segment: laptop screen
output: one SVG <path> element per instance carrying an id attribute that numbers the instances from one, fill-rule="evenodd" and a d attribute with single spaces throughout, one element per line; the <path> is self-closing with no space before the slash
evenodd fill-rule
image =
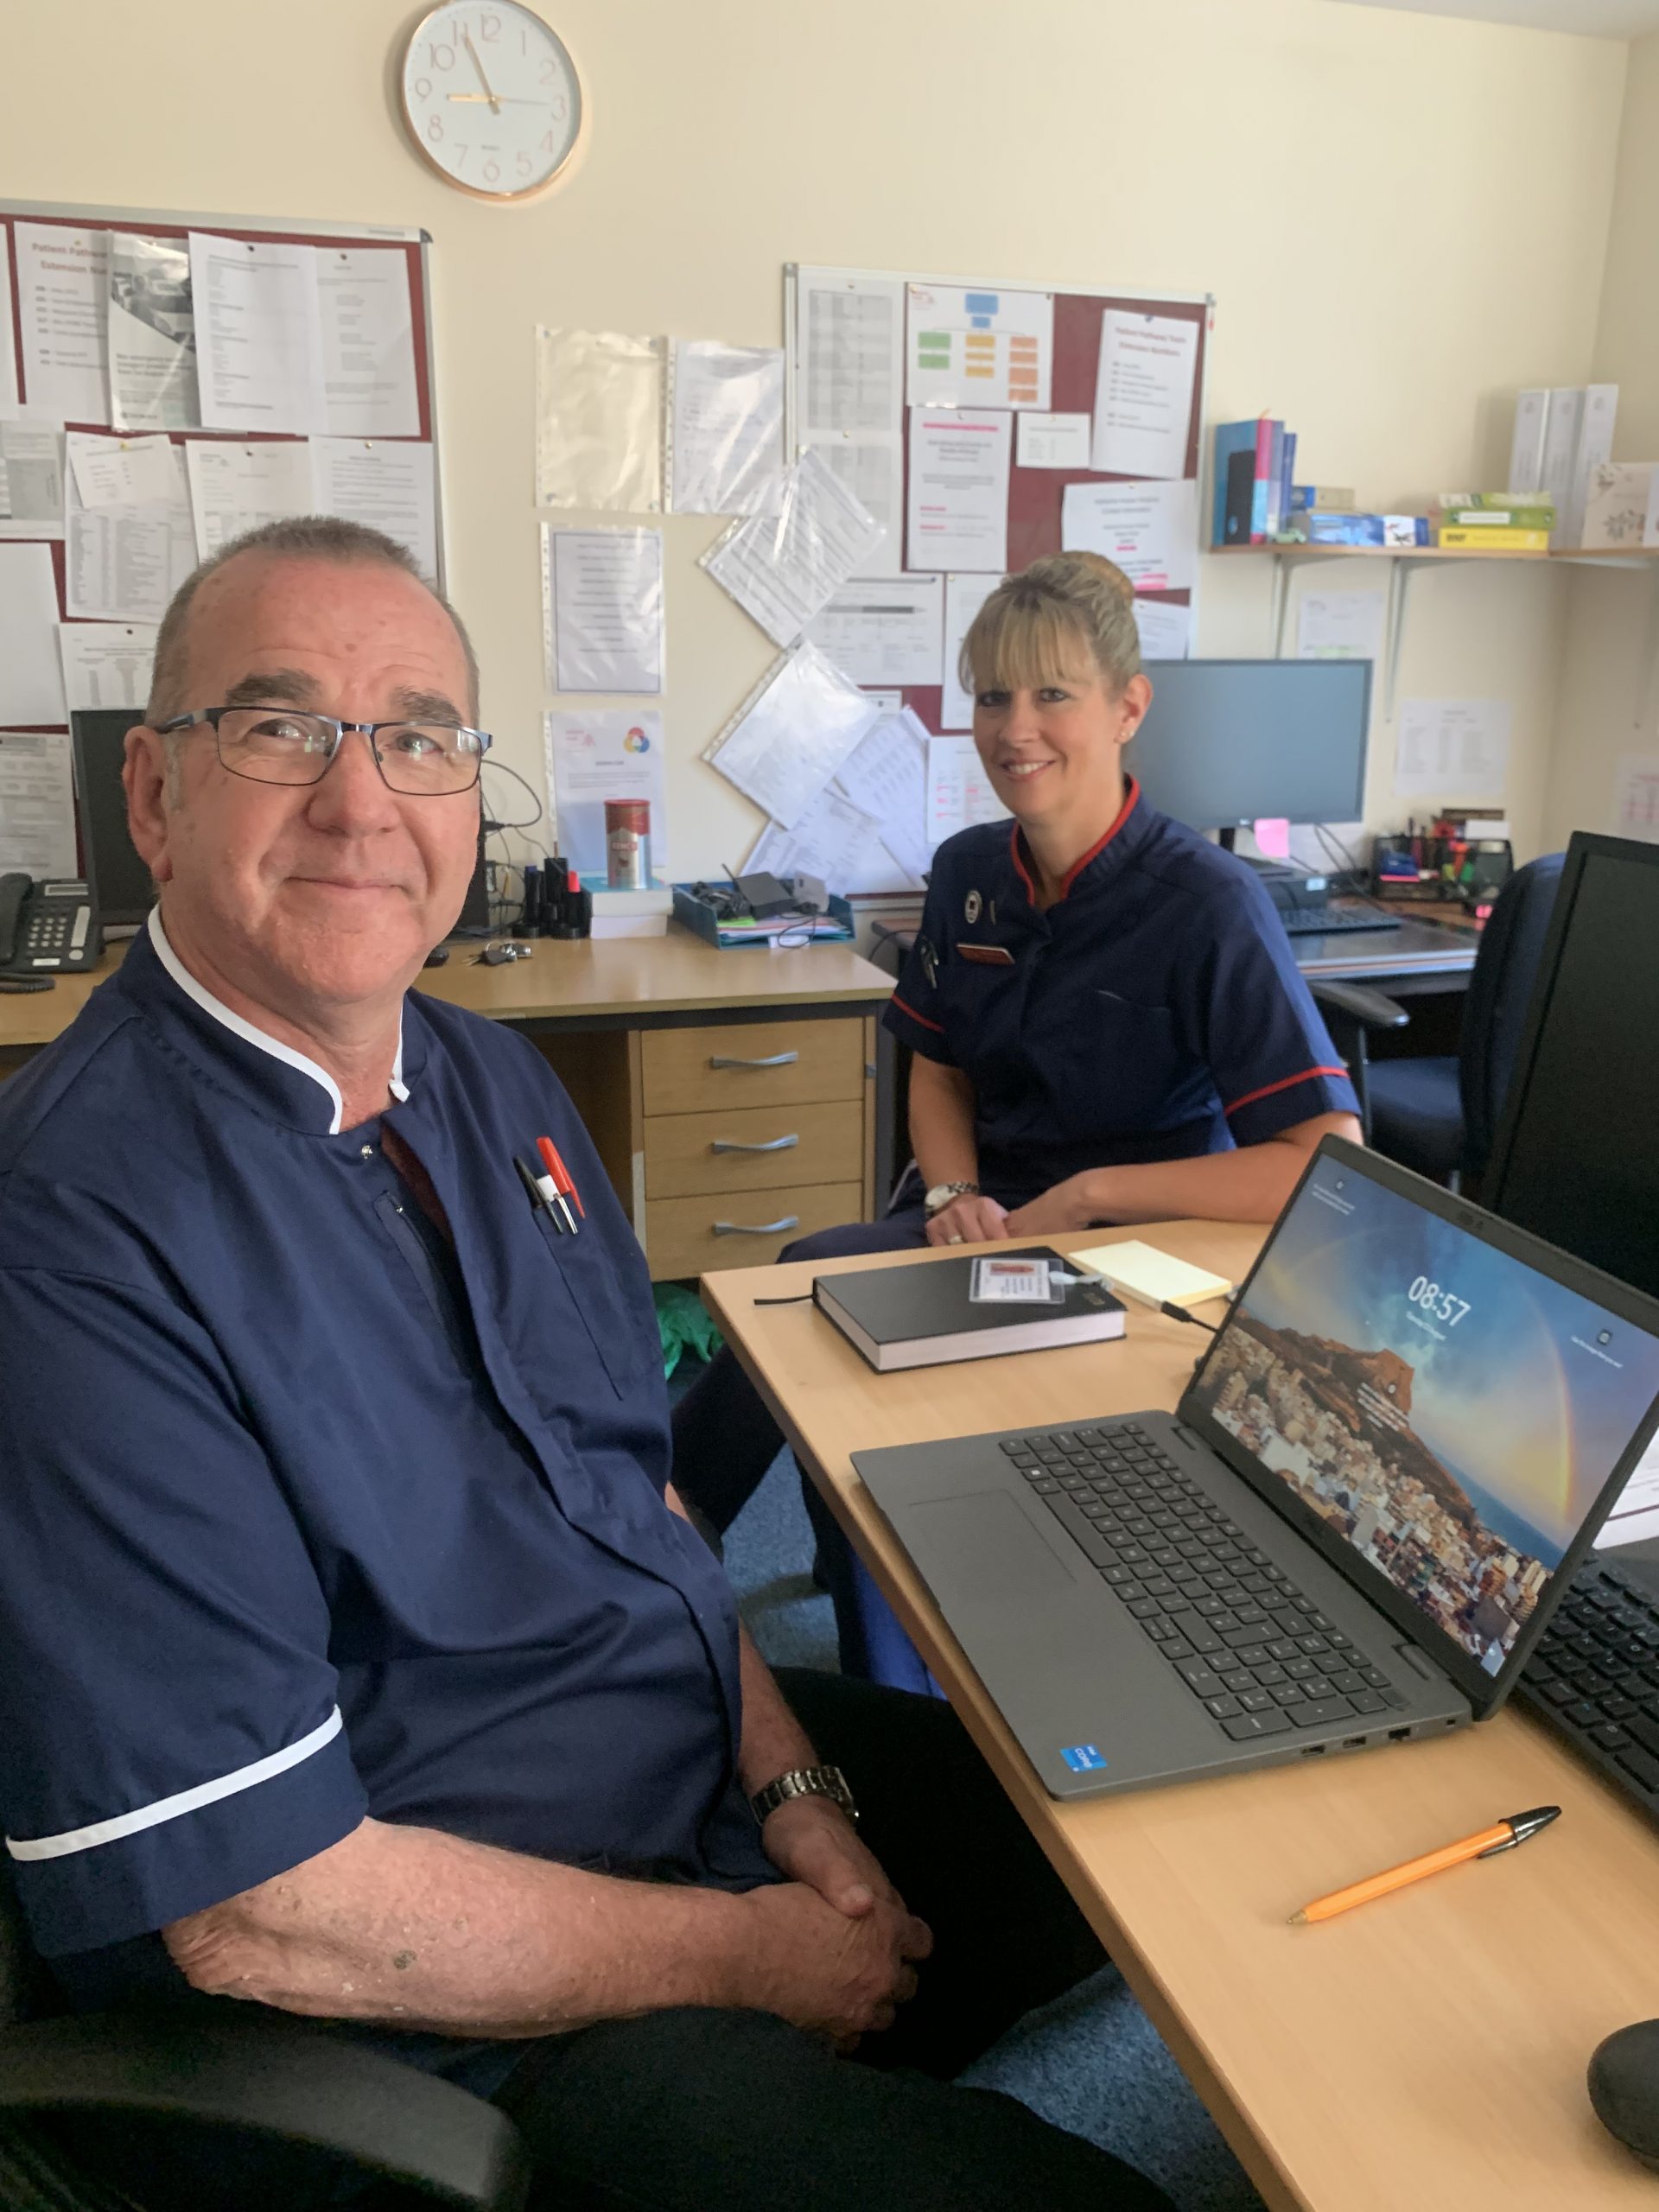
<path id="1" fill-rule="evenodd" d="M 1540 1260 L 1586 1282 L 1588 1296 L 1502 1248 L 1529 1243 L 1451 1198 L 1444 1213 L 1385 1181 L 1363 1154 L 1344 1148 L 1317 1156 L 1183 1404 L 1200 1409 L 1253 1463 L 1257 1490 L 1287 1489 L 1339 1541 L 1332 1554 L 1352 1573 L 1355 1554 L 1469 1662 L 1496 1677 L 1517 1644 L 1561 1561 L 1585 1529 L 1659 1393 L 1659 1338 L 1595 1301 L 1595 1291 L 1620 1297 L 1606 1281 L 1540 1246 Z M 1376 1593 L 1371 1575 L 1351 1576 Z"/>

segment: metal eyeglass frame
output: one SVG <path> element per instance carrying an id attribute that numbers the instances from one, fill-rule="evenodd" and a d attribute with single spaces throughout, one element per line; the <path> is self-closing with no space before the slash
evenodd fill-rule
<path id="1" fill-rule="evenodd" d="M 378 731 L 422 726 L 418 717 L 405 716 L 383 721 L 365 722 L 345 720 L 310 710 L 276 706 L 264 708 L 254 705 L 196 710 L 177 715 L 157 726 L 157 734 L 166 735 L 202 724 L 213 728 L 217 758 L 225 771 L 245 779 L 301 789 L 321 782 L 333 766 L 346 734 L 363 734 L 383 782 L 397 796 L 437 797 L 460 796 L 478 787 L 485 756 L 493 742 L 492 734 L 467 726 L 431 723 L 478 741 L 474 777 L 467 784 L 441 791 L 410 790 L 394 785 L 387 775 L 385 760 L 375 737 Z M 280 779 L 257 777 L 232 765 L 224 756 L 219 734 L 219 720 L 229 713 L 287 713 L 332 728 L 334 738 L 315 776 Z"/>

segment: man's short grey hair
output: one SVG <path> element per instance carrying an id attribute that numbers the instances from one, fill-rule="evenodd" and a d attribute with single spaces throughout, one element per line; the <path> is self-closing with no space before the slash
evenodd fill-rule
<path id="1" fill-rule="evenodd" d="M 226 565 L 245 554 L 257 553 L 274 558 L 309 558 L 346 565 L 369 565 L 394 569 L 417 581 L 450 619 L 463 652 L 469 690 L 465 711 L 475 721 L 479 711 L 479 669 L 472 643 L 460 615 L 403 543 L 372 528 L 338 517 L 311 516 L 276 520 L 234 538 L 196 567 L 175 594 L 158 628 L 147 719 L 151 728 L 195 705 L 218 705 L 219 701 L 190 702 L 184 697 L 189 617 L 201 586 Z"/>

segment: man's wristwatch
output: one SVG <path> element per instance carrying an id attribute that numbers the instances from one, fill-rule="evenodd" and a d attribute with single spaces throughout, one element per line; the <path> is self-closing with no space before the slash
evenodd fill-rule
<path id="1" fill-rule="evenodd" d="M 926 1192 L 924 1202 L 925 1217 L 930 1220 L 958 1197 L 980 1195 L 980 1186 L 973 1181 L 951 1181 L 931 1186 Z"/>
<path id="2" fill-rule="evenodd" d="M 823 1765 L 811 1768 L 791 1770 L 778 1777 L 750 1799 L 751 1808 L 758 1824 L 763 1825 L 768 1815 L 790 1799 L 805 1796 L 823 1796 L 836 1804 L 850 1821 L 856 1822 L 859 1816 L 853 1796 L 839 1767 Z"/>

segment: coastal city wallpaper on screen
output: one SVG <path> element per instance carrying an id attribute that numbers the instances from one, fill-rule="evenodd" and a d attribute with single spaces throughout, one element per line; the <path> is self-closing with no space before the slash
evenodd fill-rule
<path id="1" fill-rule="evenodd" d="M 1340 1164 L 1319 1162 L 1196 1386 L 1199 1403 L 1230 1433 L 1489 1672 L 1496 1674 L 1659 1390 L 1659 1343 L 1638 1329 Z"/>

